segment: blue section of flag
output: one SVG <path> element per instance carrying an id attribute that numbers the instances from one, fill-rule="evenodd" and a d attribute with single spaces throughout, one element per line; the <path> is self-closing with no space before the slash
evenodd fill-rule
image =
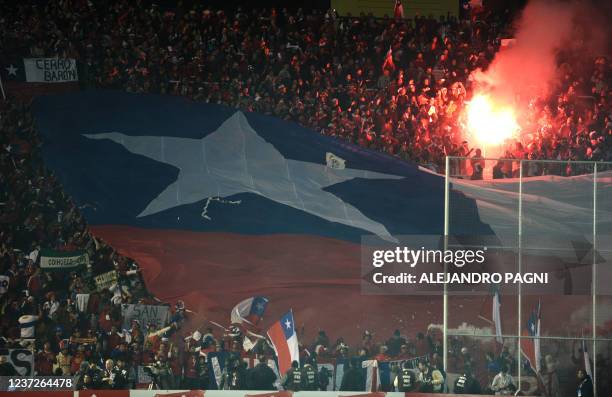
<path id="1" fill-rule="evenodd" d="M 210 376 L 209 377 L 209 381 L 208 390 L 218 390 L 221 388 L 221 384 L 217 384 L 217 380 L 216 373 L 223 373 L 227 359 L 230 354 L 226 351 L 221 351 L 217 352 L 210 352 L 206 354 L 207 359 L 207 363 Z M 217 368 L 214 367 L 218 364 Z"/>
<path id="2" fill-rule="evenodd" d="M 537 320 L 533 311 L 530 315 L 527 325 L 527 329 L 529 334 L 529 336 L 535 336 L 536 334 L 537 326 L 536 322 Z"/>
<path id="3" fill-rule="evenodd" d="M 538 321 L 540 317 L 540 303 L 538 303 L 538 305 L 531 313 L 526 326 L 529 334 L 529 336 L 536 336 L 537 334 Z"/>
<path id="4" fill-rule="evenodd" d="M 325 168 L 327 152 L 346 161 L 347 169 L 382 174 L 347 178 L 336 181 L 331 176 L 321 188 L 296 193 L 298 204 L 288 204 L 295 192 L 289 191 L 280 199 L 271 196 L 275 192 L 274 163 L 266 169 L 266 158 L 245 167 L 231 150 L 235 146 L 233 141 L 222 142 L 213 135 L 238 112 L 228 107 L 194 102 L 184 98 L 105 91 L 90 91 L 38 98 L 33 105 L 36 122 L 43 138 L 43 157 L 91 225 L 126 225 L 144 228 L 251 234 L 287 233 L 316 235 L 358 242 L 364 234 L 373 234 L 376 227 L 390 234 L 443 234 L 444 178 L 422 170 L 417 166 L 394 157 L 322 135 L 290 122 L 253 113 L 240 114 L 262 147 L 268 146 L 279 161 L 290 162 L 305 175 L 318 167 L 323 171 L 315 176 L 324 177 L 330 170 Z M 453 214 L 462 214 L 461 219 L 451 219 L 455 234 L 493 234 L 488 226 L 480 222 L 475 202 L 456 192 L 452 192 Z M 355 211 L 371 228 L 360 226 L 359 222 L 337 221 L 345 215 L 341 211 L 324 217 L 310 207 L 321 205 L 320 196 Z M 203 153 L 214 153 L 213 159 L 187 153 L 170 160 L 174 140 L 179 140 L 176 147 L 195 149 L 201 145 Z M 268 190 L 262 190 L 252 175 L 258 170 L 273 175 L 264 181 Z M 310 181 L 307 177 L 301 178 L 289 167 L 283 174 L 295 179 Z M 259 147 L 245 146 L 245 156 L 257 155 Z M 173 191 L 173 186 L 186 178 L 191 178 L 181 190 Z M 212 170 L 208 166 L 229 170 L 227 176 Z M 157 211 L 154 207 L 164 194 L 165 200 Z M 131 148 L 126 142 L 133 138 L 137 141 Z M 224 192 L 216 201 L 217 191 Z M 137 153 L 141 148 L 149 154 Z M 168 206 L 169 199 L 177 202 Z"/>
<path id="5" fill-rule="evenodd" d="M 294 335 L 295 333 L 295 327 L 293 315 L 292 311 L 290 311 L 286 313 L 286 314 L 282 316 L 280 320 L 279 320 L 284 333 L 286 339 L 288 339 Z"/>
<path id="6" fill-rule="evenodd" d="M 268 299 L 264 297 L 260 296 L 256 296 L 253 300 L 249 314 L 255 315 L 259 317 L 262 317 L 265 311 L 268 301 Z"/>

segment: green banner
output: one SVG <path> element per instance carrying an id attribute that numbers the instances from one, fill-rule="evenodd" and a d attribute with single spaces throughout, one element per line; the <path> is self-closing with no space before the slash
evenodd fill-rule
<path id="1" fill-rule="evenodd" d="M 95 276 L 94 278 L 97 291 L 101 291 L 107 289 L 115 283 L 117 282 L 118 276 L 117 272 L 114 270 Z"/>
<path id="2" fill-rule="evenodd" d="M 76 268 L 76 267 L 89 264 L 89 258 L 87 253 L 83 251 L 78 251 L 66 252 L 43 249 L 40 254 L 40 267 L 44 270 L 54 270 L 58 269 L 60 270 Z"/>

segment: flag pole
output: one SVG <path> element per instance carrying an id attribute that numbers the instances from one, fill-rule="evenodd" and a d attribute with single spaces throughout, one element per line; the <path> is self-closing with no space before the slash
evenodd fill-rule
<path id="1" fill-rule="evenodd" d="M 0 90 L 2 94 L 3 100 L 6 100 L 6 96 L 3 84 L 1 77 L 0 78 Z"/>
<path id="2" fill-rule="evenodd" d="M 449 224 L 449 212 L 450 190 L 450 157 L 446 155 L 445 164 L 445 175 L 444 218 L 444 251 L 448 250 Z M 443 368 L 445 372 L 448 372 L 447 362 L 448 360 L 448 286 L 446 281 L 443 286 L 444 290 L 443 291 Z M 446 260 L 444 263 L 444 279 L 446 280 L 448 270 Z"/>

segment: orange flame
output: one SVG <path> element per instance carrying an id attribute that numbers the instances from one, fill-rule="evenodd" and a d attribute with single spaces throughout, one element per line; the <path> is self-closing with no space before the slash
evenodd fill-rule
<path id="1" fill-rule="evenodd" d="M 488 95 L 478 94 L 473 97 L 467 108 L 467 128 L 470 135 L 478 141 L 481 145 L 488 146 L 495 146 L 500 145 L 510 138 L 514 137 L 519 130 L 519 126 L 513 109 L 509 107 L 496 104 Z"/>

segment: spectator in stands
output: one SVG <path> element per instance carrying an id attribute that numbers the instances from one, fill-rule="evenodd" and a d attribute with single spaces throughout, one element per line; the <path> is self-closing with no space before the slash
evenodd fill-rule
<path id="1" fill-rule="evenodd" d="M 401 371 L 397 375 L 394 381 L 394 385 L 399 392 L 409 392 L 413 391 L 416 387 L 416 378 L 413 372 L 410 368 L 410 365 L 408 361 L 404 361 L 402 365 Z"/>
<path id="2" fill-rule="evenodd" d="M 76 390 L 81 390 L 87 388 L 93 388 L 92 381 L 88 374 L 88 362 L 82 362 L 79 367 L 78 370 L 73 372 L 75 385 Z M 87 385 L 85 384 L 86 380 L 90 383 Z"/>
<path id="3" fill-rule="evenodd" d="M 482 180 L 485 166 L 485 161 L 482 157 L 481 149 L 476 149 L 475 154 L 471 160 L 472 173 L 471 180 Z"/>
<path id="4" fill-rule="evenodd" d="M 399 355 L 401 347 L 406 345 L 406 339 L 402 337 L 399 329 L 396 329 L 393 334 L 391 338 L 387 341 L 386 345 L 388 349 L 387 350 L 387 354 L 394 357 Z"/>
<path id="5" fill-rule="evenodd" d="M 340 391 L 361 391 L 365 390 L 365 380 L 364 376 L 359 360 L 355 359 L 352 359 L 345 364 L 345 367 L 349 367 L 345 371 L 342 379 L 340 387 Z"/>
<path id="6" fill-rule="evenodd" d="M 261 357 L 259 363 L 255 367 L 248 370 L 247 375 L 247 386 L 249 390 L 275 390 L 274 384 L 278 378 L 267 364 L 267 361 L 265 357 Z"/>
<path id="7" fill-rule="evenodd" d="M 293 361 L 291 364 L 291 368 L 287 370 L 286 374 L 284 375 L 282 383 L 285 390 L 295 391 L 293 392 L 299 391 L 302 383 L 302 372 L 297 361 Z"/>
<path id="8" fill-rule="evenodd" d="M 333 374 L 326 366 L 322 366 L 318 374 L 319 387 L 318 390 L 325 391 L 327 391 L 330 386 L 329 385 L 330 383 L 333 379 Z M 333 384 L 332 387 L 334 387 L 335 388 Z"/>
<path id="9" fill-rule="evenodd" d="M 557 373 L 557 364 L 551 355 L 546 355 L 544 362 L 545 362 L 545 367 L 541 374 L 542 383 L 544 388 L 545 395 L 548 397 L 560 397 L 561 395 L 559 387 L 559 379 Z"/>
<path id="10" fill-rule="evenodd" d="M 324 330 L 319 330 L 319 331 L 315 340 L 312 345 L 312 349 L 311 350 L 316 352 L 316 351 L 321 349 L 322 348 L 328 349 L 330 345 L 329 337 L 326 334 Z"/>
<path id="11" fill-rule="evenodd" d="M 97 389 L 97 387 L 93 381 L 93 380 L 90 375 L 86 374 L 83 376 L 83 380 L 80 385 L 80 387 L 77 383 L 77 389 L 80 390 L 84 390 Z"/>
<path id="12" fill-rule="evenodd" d="M 471 366 L 466 366 L 462 374 L 455 381 L 453 390 L 454 394 L 481 394 L 482 390 L 480 384 L 477 379 L 473 376 Z"/>
<path id="13" fill-rule="evenodd" d="M 221 384 L 221 390 L 244 390 L 246 387 L 246 372 L 244 368 L 238 359 L 234 359 L 228 358 L 222 375 Z"/>
<path id="14" fill-rule="evenodd" d="M 112 371 L 112 388 L 121 390 L 130 388 L 129 376 L 128 372 L 125 368 L 125 364 L 124 359 L 118 358 L 114 367 Z"/>
<path id="15" fill-rule="evenodd" d="M 309 358 L 306 361 L 302 369 L 300 390 L 309 391 L 314 391 L 319 390 L 319 375 L 317 370 L 313 364 L 313 360 Z"/>
<path id="16" fill-rule="evenodd" d="M 35 362 L 37 367 L 36 370 L 38 375 L 45 376 L 51 376 L 53 373 L 53 366 L 56 361 L 55 353 L 51 349 L 51 344 L 47 341 L 43 346 L 43 350 L 38 353 L 36 357 Z"/>
<path id="17" fill-rule="evenodd" d="M 114 386 L 114 375 L 115 377 L 114 368 L 114 362 L 110 359 L 105 360 L 105 364 L 100 382 L 101 387 L 104 389 L 112 389 Z"/>
<path id="18" fill-rule="evenodd" d="M 426 393 L 439 393 L 443 392 L 444 384 L 445 380 L 441 372 L 437 369 L 432 368 L 427 361 L 423 360 L 418 362 L 419 374 L 418 378 L 419 386 L 419 392 Z"/>
<path id="19" fill-rule="evenodd" d="M 104 376 L 104 371 L 97 366 L 95 362 L 91 361 L 88 364 L 87 374 L 90 380 L 89 384 L 89 388 L 100 388 L 102 385 L 102 380 Z"/>
<path id="20" fill-rule="evenodd" d="M 66 376 L 71 376 L 71 363 L 72 357 L 69 352 L 67 344 L 65 344 L 61 347 L 61 351 L 57 354 L 56 359 L 56 365 L 61 371 L 61 375 Z"/>
<path id="21" fill-rule="evenodd" d="M 15 376 L 18 374 L 13 365 L 7 361 L 7 360 L 6 356 L 2 355 L 0 357 L 0 376 L 5 376 L 9 377 L 11 376 Z"/>
<path id="22" fill-rule="evenodd" d="M 577 370 L 577 376 L 578 382 L 576 394 L 577 397 L 593 397 L 594 393 L 593 384 L 590 376 L 582 369 Z"/>
<path id="23" fill-rule="evenodd" d="M 493 379 L 491 386 L 491 390 L 497 395 L 509 395 L 513 394 L 516 389 L 512 377 L 508 372 L 508 367 L 504 364 L 501 365 L 500 371 Z"/>

